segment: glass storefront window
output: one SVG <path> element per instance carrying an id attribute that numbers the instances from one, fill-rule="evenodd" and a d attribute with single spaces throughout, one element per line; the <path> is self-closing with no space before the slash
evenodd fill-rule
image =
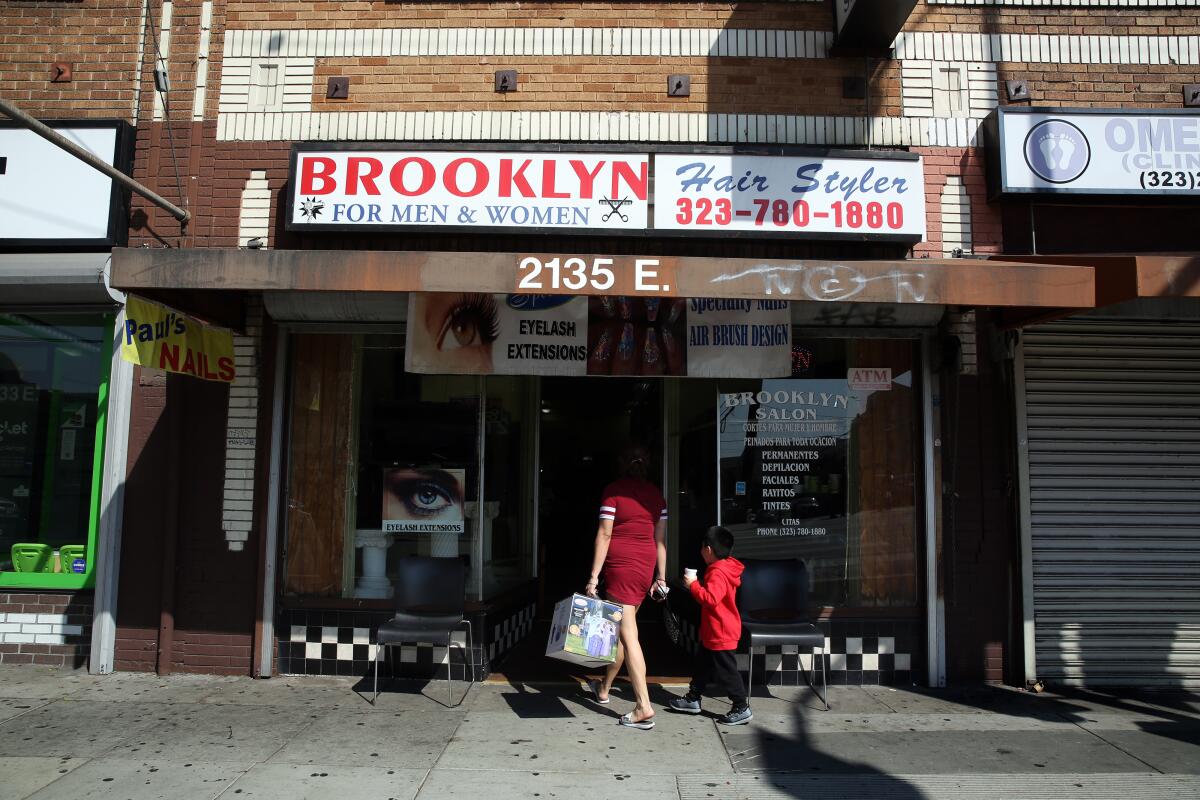
<path id="1" fill-rule="evenodd" d="M 919 486 L 917 477 L 920 436 L 918 398 L 914 389 L 915 343 L 905 340 L 865 339 L 799 339 L 794 346 L 792 379 L 704 381 L 704 390 L 681 393 L 679 512 L 683 524 L 682 557 L 687 562 L 699 545 L 699 532 L 716 517 L 736 535 L 735 555 L 751 558 L 802 558 L 810 572 L 810 601 L 815 605 L 858 608 L 914 608 L 918 606 Z"/>
<path id="2" fill-rule="evenodd" d="M 524 584 L 533 576 L 534 555 L 533 499 L 536 474 L 532 468 L 536 443 L 533 419 L 536 412 L 536 378 L 490 376 L 485 379 L 484 502 L 480 518 L 482 545 L 482 599 L 488 599 Z"/>
<path id="3" fill-rule="evenodd" d="M 631 383 L 618 379 L 432 375 L 405 373 L 403 335 L 292 334 L 291 440 L 284 593 L 310 597 L 386 599 L 400 558 L 411 555 L 459 557 L 466 569 L 468 600 L 486 601 L 526 585 L 540 572 L 548 598 L 574 588 L 574 565 L 587 568 L 597 492 L 612 472 L 593 455 L 635 433 L 611 434 L 611 424 L 653 421 L 641 436 L 658 449 L 664 419 L 669 427 L 665 493 L 671 500 L 671 559 L 679 566 L 696 566 L 700 533 L 718 520 L 735 533 L 737 555 L 749 558 L 801 558 L 808 564 L 813 605 L 912 612 L 920 607 L 920 418 L 914 340 L 796 338 L 790 379 L 675 379 Z"/>
<path id="4" fill-rule="evenodd" d="M 90 585 L 99 510 L 99 495 L 104 439 L 104 416 L 111 351 L 112 317 L 94 313 L 63 313 L 0 310 L 0 586 L 78 588 Z"/>
<path id="5" fill-rule="evenodd" d="M 459 556 L 465 562 L 469 585 L 476 569 L 475 547 L 478 528 L 474 513 L 478 492 L 478 429 L 481 379 L 473 376 L 434 376 L 405 373 L 402 337 L 372 335 L 364 338 L 361 350 L 361 383 L 357 408 L 358 419 L 357 490 L 354 527 L 356 531 L 380 531 L 384 529 L 385 493 L 388 518 L 397 529 L 388 550 L 389 576 L 397 559 L 406 556 Z M 355 573 L 361 576 L 363 567 L 360 551 Z"/>
<path id="6" fill-rule="evenodd" d="M 404 372 L 404 336 L 394 335 L 295 334 L 292 338 L 293 385 L 285 581 L 286 595 L 385 599 L 400 558 L 413 555 L 461 558 L 466 569 L 468 598 L 488 599 L 529 580 L 533 573 L 532 501 L 535 473 L 514 466 L 532 462 L 536 382 L 529 378 L 423 375 Z M 486 474 L 480 503 L 481 460 Z"/>

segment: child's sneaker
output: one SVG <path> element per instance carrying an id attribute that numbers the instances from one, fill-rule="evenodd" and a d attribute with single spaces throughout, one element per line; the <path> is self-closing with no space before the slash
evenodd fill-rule
<path id="1" fill-rule="evenodd" d="M 701 713 L 701 702 L 699 697 L 695 697 L 689 693 L 683 697 L 677 698 L 670 700 L 668 706 L 672 711 L 690 714 L 697 714 Z"/>
<path id="2" fill-rule="evenodd" d="M 726 725 L 739 725 L 746 724 L 753 719 L 753 714 L 748 705 L 740 708 L 734 708 L 729 712 L 717 718 L 717 722 Z"/>

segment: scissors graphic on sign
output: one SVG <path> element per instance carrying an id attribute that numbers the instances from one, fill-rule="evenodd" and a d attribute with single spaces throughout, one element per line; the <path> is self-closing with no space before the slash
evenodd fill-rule
<path id="1" fill-rule="evenodd" d="M 602 217 L 602 222 L 607 222 L 614 214 L 618 216 L 622 222 L 629 222 L 628 216 L 622 213 L 620 209 L 625 206 L 633 204 L 631 199 L 615 199 L 600 198 L 599 202 L 609 207 L 610 212 Z"/>

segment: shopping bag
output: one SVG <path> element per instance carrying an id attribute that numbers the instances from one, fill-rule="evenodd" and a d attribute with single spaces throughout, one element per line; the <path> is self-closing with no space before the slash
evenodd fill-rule
<path id="1" fill-rule="evenodd" d="M 546 648 L 546 656 L 586 666 L 605 666 L 615 661 L 622 613 L 621 605 L 578 594 L 574 594 L 556 604 Z"/>
<path id="2" fill-rule="evenodd" d="M 670 642 L 674 645 L 679 646 L 681 642 L 682 634 L 680 619 L 671 607 L 669 598 L 664 598 L 661 604 L 662 608 L 664 630 Z"/>

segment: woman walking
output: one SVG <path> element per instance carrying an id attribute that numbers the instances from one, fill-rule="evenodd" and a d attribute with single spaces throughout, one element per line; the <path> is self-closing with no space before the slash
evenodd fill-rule
<path id="1" fill-rule="evenodd" d="M 629 446 L 620 458 L 621 477 L 606 487 L 603 494 L 590 579 L 584 589 L 589 596 L 597 597 L 601 574 L 604 580 L 606 600 L 622 605 L 622 611 L 616 660 L 607 669 L 603 679 L 589 684 L 598 703 L 607 704 L 612 684 L 624 663 L 636 696 L 635 709 L 619 718 L 620 725 L 646 730 L 654 726 L 654 712 L 650 705 L 646 680 L 646 665 L 638 637 L 636 613 L 648 593 L 665 594 L 667 504 L 661 490 L 646 479 L 649 465 L 649 452 L 642 446 Z"/>

